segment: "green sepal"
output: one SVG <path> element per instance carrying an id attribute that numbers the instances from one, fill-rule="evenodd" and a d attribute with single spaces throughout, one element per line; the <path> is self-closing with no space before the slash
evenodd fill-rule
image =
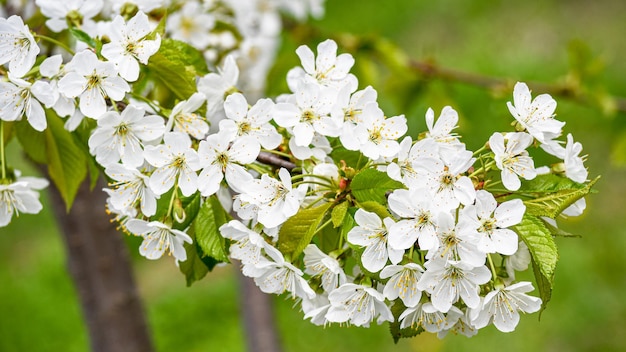
<path id="1" fill-rule="evenodd" d="M 279 249 L 285 257 L 289 257 L 293 259 L 297 258 L 311 241 L 316 233 L 319 226 L 325 217 L 328 210 L 332 205 L 332 203 L 326 203 L 311 209 L 302 209 L 292 217 L 287 220 L 282 226 L 279 232 L 279 236 L 277 245 Z"/>
<path id="2" fill-rule="evenodd" d="M 351 182 L 350 187 L 352 194 L 358 202 L 364 202 L 373 201 L 382 204 L 387 204 L 386 193 L 396 189 L 404 188 L 403 184 L 390 178 L 386 173 L 373 169 L 365 169 L 355 175 Z"/>
<path id="3" fill-rule="evenodd" d="M 201 197 L 199 193 L 195 193 L 195 194 L 189 197 L 185 197 L 181 199 L 181 202 L 184 210 L 185 216 L 183 221 L 181 222 L 174 221 L 172 226 L 174 229 L 183 230 L 190 226 L 197 216 L 200 210 L 201 201 Z"/>

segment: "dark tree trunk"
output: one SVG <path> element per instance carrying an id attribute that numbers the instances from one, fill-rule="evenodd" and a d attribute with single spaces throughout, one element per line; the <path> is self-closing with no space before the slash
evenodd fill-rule
<path id="1" fill-rule="evenodd" d="M 66 214 L 64 202 L 55 187 L 50 187 L 51 200 L 56 218 L 60 227 L 67 253 L 68 267 L 81 301 L 83 313 L 88 327 L 91 349 L 97 352 L 120 352 L 127 351 L 140 352 L 153 350 L 142 306 L 135 283 L 127 249 L 121 234 L 105 213 L 105 205 L 106 195 L 101 190 L 103 186 L 101 182 L 96 186 L 93 192 L 89 190 L 88 182 L 84 182 L 80 189 L 70 212 Z"/>
<path id="2" fill-rule="evenodd" d="M 272 299 L 272 295 L 266 294 L 259 289 L 251 278 L 244 276 L 238 268 L 235 268 L 239 279 L 241 315 L 244 326 L 244 333 L 246 340 L 248 352 L 277 352 L 281 351 L 280 344 L 274 319 Z M 238 266 L 239 263 L 233 263 L 233 266 Z"/>

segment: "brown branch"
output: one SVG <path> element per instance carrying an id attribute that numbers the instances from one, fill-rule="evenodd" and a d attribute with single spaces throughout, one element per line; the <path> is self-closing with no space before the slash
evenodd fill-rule
<path id="1" fill-rule="evenodd" d="M 297 165 L 292 162 L 284 159 L 274 154 L 267 152 L 260 152 L 260 153 L 256 160 L 261 163 L 272 166 L 284 168 L 290 171 L 294 169 Z"/>
<path id="2" fill-rule="evenodd" d="M 440 79 L 446 81 L 466 84 L 496 91 L 505 89 L 510 90 L 514 83 L 511 79 L 495 77 L 468 72 L 453 69 L 439 66 L 431 62 L 410 59 L 408 63 L 408 68 L 412 71 L 426 78 Z M 537 92 L 546 93 L 556 97 L 566 98 L 581 104 L 588 105 L 593 104 L 593 98 L 583 92 L 578 88 L 566 83 L 561 83 L 551 84 L 539 82 L 528 82 L 529 87 L 533 88 Z M 621 112 L 626 112 L 626 98 L 608 95 L 608 97 L 615 105 L 615 110 Z"/>

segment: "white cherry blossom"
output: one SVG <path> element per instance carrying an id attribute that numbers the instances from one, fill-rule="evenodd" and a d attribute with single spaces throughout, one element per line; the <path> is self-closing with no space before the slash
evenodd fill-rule
<path id="1" fill-rule="evenodd" d="M 157 205 L 156 201 L 157 197 L 148 185 L 149 177 L 145 175 L 135 168 L 120 164 L 112 164 L 105 169 L 105 173 L 114 181 L 108 185 L 112 188 L 104 190 L 109 194 L 110 202 L 113 207 L 121 211 L 140 205 L 141 212 L 147 216 L 153 216 L 156 212 Z"/>
<path id="2" fill-rule="evenodd" d="M 13 182 L 7 182 L 7 180 L 0 180 L 0 228 L 8 225 L 14 214 L 18 217 L 20 213 L 31 214 L 38 214 L 43 208 L 39 198 L 39 193 L 34 190 L 40 190 L 48 186 L 48 181 L 42 178 L 28 177 L 19 177 Z M 15 173 L 19 175 L 18 171 Z"/>
<path id="3" fill-rule="evenodd" d="M 422 296 L 422 291 L 417 288 L 417 284 L 424 270 L 420 265 L 413 263 L 408 263 L 404 265 L 393 265 L 387 266 L 380 271 L 380 278 L 383 279 L 389 278 L 383 290 L 383 295 L 390 301 L 400 298 L 406 307 L 414 307 L 419 303 Z"/>
<path id="4" fill-rule="evenodd" d="M 358 224 L 348 232 L 347 237 L 348 242 L 357 245 L 366 247 L 362 254 L 361 259 L 364 268 L 372 272 L 378 272 L 386 265 L 388 258 L 393 265 L 399 263 L 404 253 L 404 250 L 395 249 L 388 245 L 388 231 L 395 222 L 390 218 L 386 218 L 382 220 L 374 213 L 366 211 L 362 209 L 358 209 L 354 216 L 355 222 Z"/>
<path id="5" fill-rule="evenodd" d="M 476 308 L 480 305 L 479 286 L 488 282 L 491 278 L 491 273 L 486 266 L 473 267 L 463 262 L 436 260 L 431 260 L 426 265 L 426 270 L 421 277 L 417 287 L 419 289 L 430 293 L 433 306 L 439 311 L 444 313 L 449 311 L 452 305 L 460 299 L 470 308 Z"/>
<path id="6" fill-rule="evenodd" d="M 157 221 L 148 222 L 140 219 L 131 219 L 126 224 L 126 229 L 134 235 L 143 237 L 144 240 L 140 247 L 140 254 L 148 259 L 154 260 L 161 258 L 163 254 L 167 251 L 169 255 L 173 255 L 176 260 L 181 262 L 187 260 L 187 255 L 183 245 L 183 242 L 192 243 L 192 239 L 185 233 L 179 230 L 173 229 L 167 225 Z"/>
<path id="7" fill-rule="evenodd" d="M 428 302 L 424 302 L 412 307 L 407 308 L 399 317 L 400 327 L 404 329 L 410 327 L 416 329 L 422 327 L 426 332 L 435 333 L 440 331 L 444 328 L 446 321 L 445 315 L 434 307 L 432 303 Z"/>
<path id="8" fill-rule="evenodd" d="M 48 28 L 55 32 L 60 32 L 63 30 L 68 28 L 67 22 L 69 17 L 79 20 L 83 23 L 89 21 L 99 13 L 103 6 L 103 0 L 66 0 L 62 1 L 54 0 L 36 0 L 36 4 L 40 9 L 43 15 L 47 17 L 46 24 Z"/>
<path id="9" fill-rule="evenodd" d="M 499 287 L 487 294 L 482 302 L 482 306 L 471 310 L 472 323 L 478 329 L 483 328 L 492 321 L 495 327 L 502 332 L 510 332 L 514 330 L 518 323 L 520 318 L 519 311 L 526 313 L 533 313 L 539 311 L 542 302 L 540 298 L 527 295 L 526 293 L 534 289 L 530 282 L 520 282 L 518 283 L 504 287 Z"/>
<path id="10" fill-rule="evenodd" d="M 478 250 L 487 253 L 498 253 L 506 255 L 512 255 L 518 250 L 518 237 L 516 233 L 508 228 L 520 223 L 525 212 L 526 208 L 521 199 L 515 199 L 504 202 L 498 205 L 494 197 L 491 193 L 484 190 L 478 190 L 475 205 L 466 206 L 461 212 L 462 216 L 462 221 L 467 221 L 469 226 L 477 231 L 479 235 L 476 246 Z"/>
<path id="11" fill-rule="evenodd" d="M 145 146 L 144 155 L 145 160 L 156 168 L 150 177 L 149 184 L 155 194 L 159 195 L 163 194 L 172 188 L 176 182 L 183 195 L 188 196 L 192 195 L 197 189 L 197 176 L 196 171 L 200 169 L 200 162 L 196 151 L 191 148 L 191 141 L 188 135 L 180 132 L 172 132 L 164 134 L 164 143 L 157 146 Z"/>
<path id="12" fill-rule="evenodd" d="M 89 139 L 90 153 L 96 157 L 96 161 L 105 167 L 117 162 L 121 159 L 123 163 L 133 167 L 139 167 L 144 163 L 142 143 L 160 139 L 163 135 L 165 131 L 165 127 L 163 119 L 159 116 L 153 115 L 146 116 L 143 109 L 129 104 L 121 113 L 111 111 L 103 114 L 98 120 L 98 125 Z"/>
<path id="13" fill-rule="evenodd" d="M 341 323 L 348 322 L 356 326 L 368 326 L 376 318 L 379 325 L 385 321 L 393 321 L 393 316 L 388 306 L 385 304 L 383 295 L 372 287 L 368 287 L 351 283 L 347 283 L 332 291 L 328 296 L 331 306 L 328 310 L 326 317 L 327 321 Z"/>
<path id="14" fill-rule="evenodd" d="M 292 264 L 285 261 L 281 252 L 277 249 L 269 245 L 264 248 L 265 252 L 272 260 L 259 263 L 258 268 L 264 272 L 253 279 L 261 291 L 268 293 L 281 294 L 285 292 L 289 292 L 292 298 L 314 298 L 316 294 L 311 288 L 308 283 L 303 277 L 303 272 Z"/>
<path id="15" fill-rule="evenodd" d="M 365 156 L 373 160 L 383 157 L 392 157 L 396 155 L 400 149 L 399 143 L 396 141 L 405 134 L 408 128 L 406 123 L 406 119 L 403 115 L 386 118 L 383 112 L 376 103 L 368 103 L 363 109 L 361 116 L 361 121 L 355 129 L 354 134 L 360 144 L 359 149 Z"/>
<path id="16" fill-rule="evenodd" d="M 337 259 L 330 256 L 324 253 L 314 244 L 309 244 L 304 250 L 304 255 L 305 273 L 314 276 L 320 276 L 322 285 L 325 291 L 330 292 L 336 288 L 346 283 L 347 282 L 347 278 Z"/>
<path id="17" fill-rule="evenodd" d="M 20 16 L 14 15 L 7 18 L 0 18 L 0 64 L 4 64 L 9 63 L 9 72 L 15 77 L 22 77 L 29 72 L 35 63 L 37 55 L 39 54 L 40 50 L 35 40 L 28 27 L 24 23 Z"/>
<path id="18" fill-rule="evenodd" d="M 20 120 L 22 116 L 26 116 L 28 122 L 36 131 L 44 131 L 47 127 L 47 122 L 45 112 L 41 102 L 48 108 L 52 107 L 56 101 L 52 90 L 50 86 L 47 82 L 39 80 L 32 84 L 22 79 L 14 77 L 9 73 L 9 82 L 4 82 L 0 81 L 0 120 L 9 121 L 15 121 Z"/>
<path id="19" fill-rule="evenodd" d="M 494 158 L 496 165 L 501 170 L 501 177 L 503 185 L 508 189 L 514 191 L 519 189 L 521 185 L 520 177 L 529 180 L 535 178 L 537 174 L 534 167 L 534 163 L 526 150 L 533 142 L 532 136 L 526 133 L 508 133 L 505 146 L 505 138 L 502 134 L 495 132 L 489 139 L 489 145 L 494 154 Z"/>
<path id="20" fill-rule="evenodd" d="M 66 68 L 69 72 L 62 78 L 58 81 L 59 91 L 66 96 L 71 98 L 80 97 L 79 109 L 85 116 L 97 119 L 105 113 L 107 109 L 105 99 L 109 98 L 115 101 L 123 100 L 126 92 L 130 92 L 130 87 L 126 81 L 118 75 L 114 64 L 110 62 L 105 62 L 98 60 L 96 54 L 89 50 L 85 50 L 76 54 Z"/>
<path id="21" fill-rule="evenodd" d="M 198 189 L 204 197 L 216 193 L 219 188 L 221 181 L 225 178 L 229 186 L 235 191 L 240 192 L 253 178 L 251 174 L 247 172 L 244 166 L 255 161 L 260 151 L 260 146 L 254 139 L 247 137 L 237 139 L 234 143 L 230 144 L 228 136 L 219 133 L 208 136 L 205 140 L 201 141 L 198 147 L 198 156 L 202 170 L 198 177 Z"/>
<path id="22" fill-rule="evenodd" d="M 160 46 L 161 39 L 158 33 L 153 41 L 146 38 L 151 32 L 151 28 L 148 17 L 145 13 L 140 11 L 126 23 L 121 16 L 117 16 L 112 20 L 111 29 L 108 34 L 111 41 L 102 47 L 102 55 L 115 64 L 120 76 L 130 82 L 138 80 L 140 68 L 139 63 L 146 65 L 150 57 L 157 52 Z"/>
<path id="23" fill-rule="evenodd" d="M 254 138 L 264 148 L 270 150 L 277 148 L 282 142 L 283 138 L 271 123 L 274 104 L 271 99 L 260 99 L 249 109 L 247 99 L 240 93 L 233 93 L 227 97 L 224 103 L 224 109 L 227 118 L 219 122 L 219 129 L 220 133 L 227 134 L 232 141 L 237 138 L 246 136 Z"/>
<path id="24" fill-rule="evenodd" d="M 388 197 L 389 209 L 400 217 L 399 221 L 393 224 L 389 230 L 389 245 L 393 248 L 402 250 L 411 248 L 417 241 L 421 250 L 435 250 L 440 244 L 436 233 L 437 221 L 440 212 L 445 211 L 433 205 L 431 192 L 425 188 L 416 188 L 407 190 L 402 189 L 394 190 Z"/>
<path id="25" fill-rule="evenodd" d="M 545 143 L 559 136 L 565 123 L 554 119 L 554 114 L 557 104 L 555 100 L 548 94 L 542 94 L 532 99 L 530 90 L 525 83 L 517 82 L 514 88 L 513 96 L 514 104 L 507 102 L 509 110 L 513 116 L 521 126 L 524 129 L 541 143 Z"/>
<path id="26" fill-rule="evenodd" d="M 175 105 L 170 114 L 169 117 L 166 128 L 169 131 L 183 132 L 188 134 L 195 139 L 203 139 L 209 131 L 209 127 L 205 118 L 197 114 L 196 112 L 206 102 L 206 98 L 203 93 L 195 92 L 189 99 L 182 101 Z"/>

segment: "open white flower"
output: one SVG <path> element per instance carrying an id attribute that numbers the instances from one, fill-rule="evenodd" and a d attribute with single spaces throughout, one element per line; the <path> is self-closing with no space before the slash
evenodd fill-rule
<path id="1" fill-rule="evenodd" d="M 241 192 L 244 187 L 253 179 L 252 175 L 245 170 L 244 165 L 249 164 L 255 161 L 260 151 L 260 146 L 254 139 L 247 137 L 237 139 L 234 143 L 230 144 L 228 136 L 219 133 L 208 136 L 206 140 L 201 141 L 198 148 L 198 155 L 202 169 L 198 179 L 198 188 L 203 196 L 208 196 L 217 192 L 221 183 L 224 178 L 230 187 L 237 192 Z"/>
<path id="2" fill-rule="evenodd" d="M 310 144 L 316 132 L 323 136 L 336 137 L 340 134 L 343 121 L 337 114 L 333 114 L 335 92 L 331 90 L 323 89 L 319 86 L 311 83 L 304 83 L 299 86 L 294 94 L 285 102 L 279 103 L 274 106 L 273 115 L 274 119 L 279 126 L 284 127 L 292 127 L 296 145 L 303 147 Z"/>
<path id="3" fill-rule="evenodd" d="M 490 192 L 483 190 L 478 190 L 476 198 L 476 204 L 465 207 L 461 212 L 462 216 L 462 221 L 468 221 L 473 229 L 477 229 L 479 236 L 476 246 L 478 250 L 487 253 L 498 253 L 506 255 L 512 255 L 518 250 L 518 237 L 516 233 L 508 228 L 520 223 L 524 214 L 526 207 L 520 199 L 515 199 L 504 202 L 498 205 L 494 197 Z"/>
<path id="4" fill-rule="evenodd" d="M 313 299 L 316 295 L 303 277 L 303 272 L 292 264 L 285 261 L 281 252 L 277 249 L 267 244 L 264 249 L 266 254 L 272 259 L 269 261 L 261 262 L 257 267 L 264 272 L 253 279 L 261 291 L 268 293 L 281 294 L 285 291 L 291 293 L 291 298 L 306 298 Z"/>
<path id="5" fill-rule="evenodd" d="M 310 48 L 304 45 L 297 48 L 296 52 L 300 59 L 302 67 L 296 67 L 289 72 L 287 78 L 290 89 L 295 92 L 299 84 L 303 81 L 312 82 L 328 87 L 341 88 L 347 83 L 356 88 L 356 77 L 348 73 L 354 64 L 354 58 L 349 54 L 345 53 L 337 56 L 337 45 L 334 41 L 330 39 L 320 43 L 317 47 L 317 58 Z"/>
<path id="6" fill-rule="evenodd" d="M 215 17 L 203 10 L 201 2 L 196 1 L 184 1 L 182 8 L 178 11 L 174 12 L 170 15 L 166 24 L 166 29 L 172 39 L 180 40 L 188 43 L 200 50 L 205 49 L 210 43 L 211 38 L 208 34 L 213 28 L 215 24 Z"/>
<path id="7" fill-rule="evenodd" d="M 554 114 L 557 104 L 555 100 L 548 94 L 542 94 L 532 99 L 530 90 L 525 83 L 519 82 L 515 84 L 513 95 L 514 101 L 514 105 L 509 102 L 506 102 L 510 112 L 520 125 L 524 129 L 541 143 L 545 143 L 559 136 L 565 123 L 554 119 Z"/>
<path id="8" fill-rule="evenodd" d="M 341 323 L 348 322 L 356 326 L 368 326 L 376 317 L 379 324 L 385 321 L 393 321 L 393 316 L 388 306 L 385 304 L 383 295 L 372 287 L 368 287 L 351 283 L 346 283 L 330 293 L 328 297 L 331 305 L 326 315 L 327 321 Z"/>
<path id="9" fill-rule="evenodd" d="M 270 150 L 277 148 L 282 143 L 282 136 L 277 132 L 275 127 L 269 123 L 272 118 L 272 113 L 274 105 L 271 99 L 260 99 L 249 109 L 247 99 L 240 93 L 233 93 L 227 97 L 224 103 L 224 109 L 227 118 L 219 122 L 219 128 L 220 132 L 228 135 L 232 141 L 239 137 L 249 136 L 255 139 L 264 148 Z"/>
<path id="10" fill-rule="evenodd" d="M 428 130 L 426 133 L 426 137 L 432 139 L 436 142 L 439 149 L 442 154 L 451 154 L 464 149 L 464 145 L 459 140 L 457 134 L 452 132 L 457 126 L 459 117 L 457 112 L 449 106 L 445 106 L 436 122 L 434 120 L 434 112 L 430 107 L 427 111 L 425 118 Z"/>
<path id="11" fill-rule="evenodd" d="M 405 134 L 408 129 L 404 115 L 396 116 L 390 118 L 386 118 L 383 112 L 376 103 L 368 103 L 363 109 L 361 116 L 361 121 L 356 127 L 354 133 L 360 144 L 359 150 L 367 157 L 373 160 L 383 157 L 392 157 L 396 155 L 400 149 L 399 144 L 397 140 Z"/>
<path id="12" fill-rule="evenodd" d="M 528 154 L 526 150 L 533 142 L 532 136 L 526 133 L 508 133 L 505 147 L 505 138 L 502 134 L 495 132 L 489 139 L 489 145 L 494 154 L 494 158 L 496 165 L 501 170 L 501 177 L 503 185 L 508 189 L 514 191 L 519 189 L 521 185 L 521 181 L 519 180 L 518 176 L 528 180 L 535 178 L 537 174 L 535 170 L 533 160 Z"/>
<path id="13" fill-rule="evenodd" d="M 155 40 L 147 40 L 146 38 L 151 32 L 150 24 L 147 15 L 140 11 L 126 23 L 122 16 L 116 16 L 113 20 L 108 34 L 111 41 L 102 47 L 102 55 L 115 64 L 120 76 L 130 82 L 137 81 L 140 69 L 139 63 L 146 65 L 149 58 L 159 50 L 161 39 L 157 33 Z"/>
<path id="14" fill-rule="evenodd" d="M 476 247 L 479 240 L 477 231 L 473 227 L 472 223 L 459 221 L 456 225 L 453 216 L 447 212 L 440 212 L 437 221 L 437 234 L 441 245 L 435 249 L 428 252 L 426 256 L 427 259 L 441 259 L 445 261 L 461 261 L 471 266 L 479 266 L 484 264 L 486 257 L 486 253 L 481 251 Z"/>
<path id="15" fill-rule="evenodd" d="M 389 196 L 388 201 L 390 210 L 399 216 L 400 220 L 392 225 L 389 231 L 389 245 L 393 248 L 402 250 L 411 248 L 417 240 L 420 249 L 425 250 L 434 250 L 440 246 L 436 231 L 439 213 L 445 210 L 433 206 L 431 194 L 429 190 L 424 188 L 417 188 L 406 190 L 402 189 L 394 190 Z"/>
<path id="16" fill-rule="evenodd" d="M 39 54 L 40 50 L 35 40 L 28 27 L 23 22 L 21 16 L 13 15 L 7 19 L 5 18 L 0 18 L 0 64 L 9 63 L 9 71 L 15 77 L 21 77 L 28 73 L 35 63 L 37 55 Z"/>
<path id="17" fill-rule="evenodd" d="M 112 164 L 105 169 L 105 173 L 115 182 L 108 184 L 112 189 L 104 189 L 109 195 L 109 201 L 114 208 L 120 211 L 125 211 L 140 204 L 141 212 L 146 216 L 153 216 L 156 212 L 157 205 L 156 201 L 157 197 L 148 185 L 149 178 L 134 167 L 130 167 L 122 164 Z"/>
<path id="18" fill-rule="evenodd" d="M 121 114 L 115 111 L 111 111 L 103 114 L 98 120 L 98 126 L 94 131 L 89 139 L 90 153 L 96 157 L 96 161 L 105 167 L 117 162 L 121 159 L 123 163 L 133 167 L 139 167 L 144 163 L 142 143 L 162 138 L 165 128 L 163 120 L 160 116 L 154 115 L 145 116 L 145 111 L 133 105 L 128 105 Z"/>
<path id="19" fill-rule="evenodd" d="M 582 144 L 578 142 L 574 142 L 572 135 L 568 133 L 567 138 L 567 143 L 565 149 L 564 157 L 565 171 L 565 175 L 570 179 L 576 182 L 582 183 L 587 180 L 588 172 L 584 165 L 585 156 L 581 157 L 580 154 L 582 151 Z"/>
<path id="20" fill-rule="evenodd" d="M 115 101 L 123 100 L 126 92 L 130 92 L 130 87 L 124 79 L 118 76 L 115 66 L 112 62 L 105 62 L 98 60 L 96 54 L 89 50 L 85 50 L 76 54 L 66 68 L 69 72 L 62 78 L 58 81 L 59 91 L 66 96 L 71 98 L 80 97 L 79 109 L 86 116 L 97 119 L 105 113 L 107 109 L 105 98 L 109 98 Z"/>
<path id="21" fill-rule="evenodd" d="M 314 244 L 309 244 L 304 250 L 304 255 L 305 273 L 314 276 L 320 276 L 321 280 L 322 286 L 326 292 L 330 292 L 336 288 L 346 283 L 347 279 L 345 274 L 338 261 L 334 258 L 324 253 Z"/>
<path id="22" fill-rule="evenodd" d="M 387 174 L 393 179 L 401 182 L 406 185 L 409 189 L 414 188 L 421 188 L 420 181 L 420 173 L 424 173 L 420 170 L 429 170 L 434 172 L 442 162 L 439 157 L 439 148 L 433 138 L 427 138 L 420 140 L 413 144 L 410 136 L 406 136 L 400 143 L 400 148 L 397 155 L 397 160 L 388 164 L 386 168 Z"/>
<path id="23" fill-rule="evenodd" d="M 467 205 L 472 204 L 475 199 L 475 188 L 470 178 L 466 176 L 462 176 L 475 161 L 471 151 L 459 151 L 453 154 L 444 154 L 449 157 L 441 160 L 444 162 L 435 162 L 435 167 L 424 169 L 420 173 L 422 182 L 430 189 L 433 194 L 433 202 L 437 207 L 449 210 L 458 208 L 460 204 Z"/>
<path id="24" fill-rule="evenodd" d="M 388 217 L 382 220 L 374 213 L 366 211 L 362 209 L 358 209 L 354 217 L 357 226 L 353 227 L 347 234 L 347 241 L 353 244 L 366 247 L 362 255 L 361 260 L 364 268 L 372 272 L 378 272 L 386 265 L 388 258 L 393 265 L 399 263 L 404 254 L 404 250 L 395 249 L 388 245 L 388 232 L 394 223 L 392 219 Z"/>
<path id="25" fill-rule="evenodd" d="M 267 261 L 262 252 L 268 245 L 260 234 L 250 229 L 238 220 L 231 220 L 229 223 L 222 225 L 219 229 L 221 235 L 225 238 L 232 240 L 229 250 L 230 257 L 241 261 L 242 265 L 242 273 L 248 277 L 257 277 L 263 274 L 266 270 L 260 264 Z"/>
<path id="26" fill-rule="evenodd" d="M 402 329 L 410 327 L 416 329 L 422 327 L 426 332 L 435 333 L 440 331 L 444 328 L 446 321 L 445 315 L 434 307 L 432 303 L 426 302 L 407 309 L 399 316 L 400 326 Z"/>
<path id="27" fill-rule="evenodd" d="M 16 181 L 9 183 L 5 183 L 5 179 L 0 182 L 0 228 L 8 225 L 14 215 L 19 216 L 20 212 L 28 214 L 38 214 L 42 209 L 42 205 L 39 199 L 39 193 L 33 190 L 40 190 L 48 186 L 48 181 L 44 179 L 32 177 L 18 177 Z"/>
<path id="28" fill-rule="evenodd" d="M 168 131 L 172 130 L 178 132 L 183 132 L 188 134 L 196 139 L 203 139 L 209 131 L 209 127 L 205 118 L 195 113 L 206 101 L 204 94 L 196 92 L 187 100 L 182 101 L 175 105 L 169 117 L 166 128 Z"/>
<path id="29" fill-rule="evenodd" d="M 62 1 L 54 0 L 36 0 L 36 4 L 41 10 L 42 14 L 48 18 L 46 24 L 53 32 L 59 32 L 67 28 L 68 28 L 68 17 L 71 17 L 82 22 L 90 20 L 100 12 L 103 6 L 103 0 L 66 0 Z"/>
<path id="30" fill-rule="evenodd" d="M 14 77 L 9 73 L 9 82 L 4 82 L 0 81 L 0 119 L 6 121 L 14 121 L 19 120 L 25 115 L 30 125 L 37 131 L 42 131 L 46 129 L 47 125 L 45 112 L 41 104 L 42 103 L 48 108 L 55 104 L 55 97 L 51 88 L 47 82 L 39 80 L 32 84 L 24 80 Z"/>
<path id="31" fill-rule="evenodd" d="M 280 181 L 273 178 L 264 173 L 260 179 L 252 180 L 245 188 L 240 198 L 245 203 L 250 203 L 258 206 L 257 220 L 262 224 L 268 228 L 273 228 L 283 223 L 290 217 L 296 214 L 306 193 L 307 185 L 299 185 L 295 190 L 292 186 L 291 177 L 287 169 L 281 168 L 278 174 Z"/>
<path id="32" fill-rule="evenodd" d="M 449 311 L 452 305 L 460 299 L 470 308 L 475 308 L 479 306 L 480 302 L 479 292 L 480 290 L 479 286 L 488 282 L 491 278 L 491 273 L 485 265 L 474 267 L 463 262 L 436 260 L 431 260 L 425 265 L 427 269 L 421 277 L 417 287 L 419 289 L 430 293 L 433 306 L 438 310 L 445 313 Z"/>
<path id="33" fill-rule="evenodd" d="M 389 278 L 388 282 L 385 285 L 383 292 L 384 297 L 391 301 L 400 298 L 406 307 L 414 307 L 419 303 L 422 296 L 422 291 L 417 288 L 417 284 L 424 270 L 422 267 L 414 263 L 408 263 L 404 265 L 393 265 L 383 268 L 380 273 L 380 278 L 383 279 Z"/>
<path id="34" fill-rule="evenodd" d="M 224 112 L 224 103 L 225 99 L 228 95 L 237 91 L 236 87 L 239 77 L 239 69 L 233 56 L 229 55 L 224 60 L 223 66 L 215 72 L 210 73 L 198 79 L 197 86 L 198 91 L 204 94 L 207 100 L 207 113 L 213 128 L 213 124 L 217 125 L 223 116 Z M 221 115 L 216 117 L 212 117 L 213 114 Z"/>
<path id="35" fill-rule="evenodd" d="M 148 259 L 152 260 L 161 258 L 167 250 L 169 255 L 173 255 L 176 260 L 181 262 L 187 260 L 187 255 L 182 242 L 192 243 L 192 238 L 182 231 L 170 228 L 169 226 L 157 221 L 148 222 L 140 219 L 131 219 L 126 224 L 126 229 L 135 235 L 143 237 L 144 240 L 140 247 L 140 254 Z"/>
<path id="36" fill-rule="evenodd" d="M 534 289 L 530 282 L 520 282 L 510 286 L 497 288 L 486 295 L 481 306 L 471 310 L 471 316 L 473 325 L 479 329 L 484 327 L 492 321 L 496 328 L 503 332 L 510 332 L 514 330 L 518 323 L 520 318 L 519 311 L 527 313 L 533 313 L 539 311 L 542 302 L 540 298 L 527 295 L 526 293 Z"/>
<path id="37" fill-rule="evenodd" d="M 191 148 L 191 141 L 188 135 L 180 132 L 172 132 L 164 134 L 164 143 L 157 146 L 146 146 L 144 152 L 144 158 L 152 165 L 156 168 L 150 177 L 149 185 L 157 195 L 163 194 L 172 188 L 176 182 L 181 191 L 184 196 L 189 196 L 197 190 L 197 176 L 196 172 L 200 167 L 199 159 L 196 151 Z"/>

